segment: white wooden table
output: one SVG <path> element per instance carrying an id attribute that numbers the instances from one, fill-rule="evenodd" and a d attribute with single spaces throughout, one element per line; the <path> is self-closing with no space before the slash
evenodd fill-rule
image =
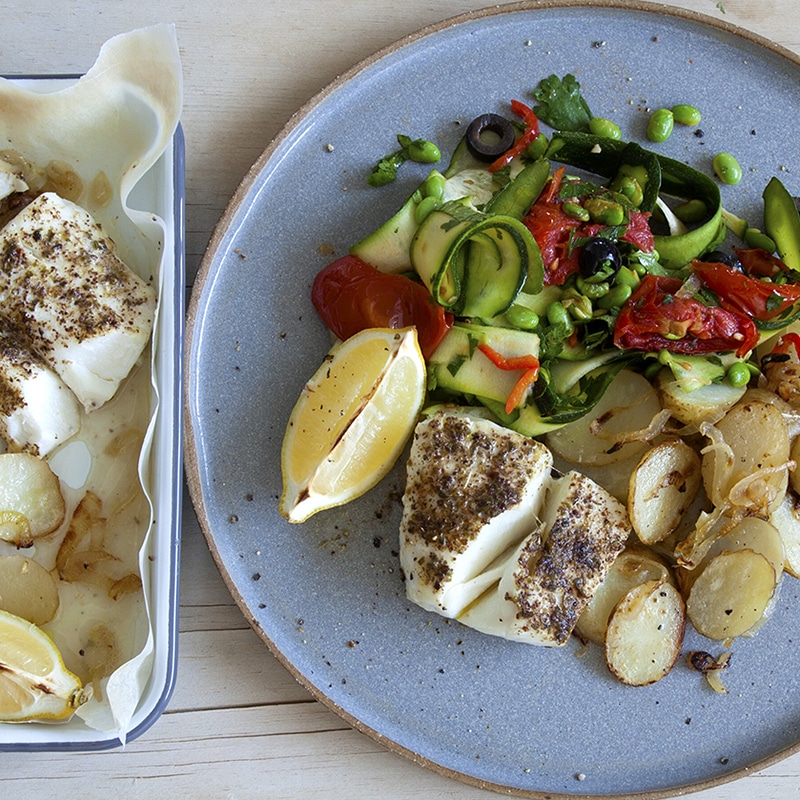
<path id="1" fill-rule="evenodd" d="M 186 494 L 183 528 L 178 686 L 165 714 L 142 736 L 122 749 L 86 754 L 0 754 L 0 797 L 10 799 L 64 797 L 105 798 L 327 798 L 457 798 L 464 800 L 492 797 L 491 793 L 456 782 L 410 763 L 353 730 L 300 687 L 263 645 L 234 604 L 211 559 Z M 186 94 L 183 121 L 187 151 L 187 266 L 190 285 L 212 230 L 242 176 L 294 111 L 339 74 L 378 49 L 423 26 L 489 4 L 483 0 L 290 0 L 161 0 L 149 3 L 118 3 L 111 0 L 0 0 L 0 73 L 76 73 L 89 69 L 102 42 L 118 32 L 157 22 L 176 22 L 184 69 Z M 668 4 L 698 11 L 749 29 L 800 53 L 800 4 L 795 0 L 672 0 Z M 800 758 L 800 753 L 766 770 L 694 795 L 700 800 L 741 797 L 753 800 L 775 800 L 800 796 Z"/>

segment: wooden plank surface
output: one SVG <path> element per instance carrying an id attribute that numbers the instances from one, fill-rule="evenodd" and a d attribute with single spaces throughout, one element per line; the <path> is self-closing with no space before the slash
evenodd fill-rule
<path id="1" fill-rule="evenodd" d="M 0 754 L 0 798 L 16 799 L 70 797 L 157 800 L 163 798 L 276 798 L 315 800 L 324 798 L 422 800 L 432 797 L 482 800 L 494 794 L 446 778 L 406 760 L 352 729 L 308 694 L 267 650 L 239 612 L 214 566 L 187 497 L 183 525 L 178 685 L 167 711 L 143 736 L 119 749 L 87 754 L 57 753 Z M 233 0 L 229 2 L 161 0 L 156 3 L 120 3 L 109 0 L 29 0 L 22 4 L 1 0 L 0 73 L 69 73 L 86 71 L 104 40 L 119 32 L 160 21 L 176 23 L 184 67 L 186 93 L 183 120 L 187 149 L 187 267 L 190 286 L 211 233 L 240 180 L 292 113 L 338 75 L 378 49 L 419 28 L 488 3 L 463 0 L 337 0 Z M 721 18 L 754 31 L 800 53 L 800 8 L 796 0 L 683 0 L 667 3 Z M 699 800 L 745 797 L 755 800 L 780 800 L 800 796 L 800 753 L 759 773 L 694 795 Z"/>

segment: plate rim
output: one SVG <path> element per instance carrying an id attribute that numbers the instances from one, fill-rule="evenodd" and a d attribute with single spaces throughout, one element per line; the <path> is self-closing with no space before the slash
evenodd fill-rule
<path id="1" fill-rule="evenodd" d="M 200 301 L 225 238 L 255 183 L 277 150 L 321 103 L 364 71 L 393 53 L 428 37 L 476 20 L 500 17 L 517 13 L 577 8 L 592 9 L 613 9 L 671 17 L 714 29 L 755 45 L 800 67 L 800 55 L 760 34 L 702 12 L 647 0 L 519 0 L 460 13 L 422 27 L 373 52 L 336 77 L 295 110 L 247 171 L 232 195 L 213 229 L 193 283 L 186 314 L 184 341 L 184 472 L 192 506 L 210 553 L 224 583 L 244 618 L 278 661 L 310 695 L 353 728 L 387 749 L 430 771 L 472 787 L 532 800 L 573 800 L 576 796 L 609 800 L 629 800 L 630 794 L 577 794 L 525 789 L 481 779 L 445 766 L 396 742 L 355 717 L 310 682 L 282 651 L 249 611 L 247 604 L 225 567 L 213 536 L 211 522 L 206 511 L 194 429 L 192 425 L 191 366 Z M 783 761 L 800 750 L 799 740 L 792 745 L 732 772 L 697 782 L 666 789 L 637 792 L 636 796 L 645 800 L 663 800 L 724 785 Z"/>

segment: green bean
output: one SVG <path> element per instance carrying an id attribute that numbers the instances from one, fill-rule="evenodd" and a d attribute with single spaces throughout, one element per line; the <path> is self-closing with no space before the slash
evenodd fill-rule
<path id="1" fill-rule="evenodd" d="M 441 154 L 440 150 L 436 144 L 430 141 L 422 139 L 417 139 L 409 143 L 407 147 L 408 158 L 413 161 L 423 163 L 433 163 L 438 162 L 441 158 Z"/>
<path id="2" fill-rule="evenodd" d="M 514 304 L 506 312 L 506 316 L 507 320 L 513 327 L 524 330 L 534 330 L 539 327 L 540 319 L 538 315 L 532 310 L 522 305 Z"/>
<path id="3" fill-rule="evenodd" d="M 618 284 L 610 289 L 609 292 L 597 301 L 598 307 L 606 310 L 611 308 L 620 307 L 629 299 L 633 291 L 631 287 L 624 284 Z"/>
<path id="4" fill-rule="evenodd" d="M 622 136 L 620 127 L 615 123 L 608 119 L 600 117 L 593 117 L 589 122 L 589 131 L 594 135 L 616 140 L 620 140 Z"/>
<path id="5" fill-rule="evenodd" d="M 748 366 L 745 362 L 737 361 L 732 364 L 728 369 L 726 375 L 728 382 L 734 387 L 743 387 L 748 384 L 751 376 L 751 372 Z"/>
<path id="6" fill-rule="evenodd" d="M 701 112 L 695 107 L 688 104 L 677 104 L 671 108 L 675 122 L 682 125 L 691 126 L 697 125 L 701 120 Z"/>
<path id="7" fill-rule="evenodd" d="M 544 133 L 540 133 L 527 147 L 525 153 L 527 157 L 533 160 L 543 157 L 549 145 L 549 141 Z"/>
<path id="8" fill-rule="evenodd" d="M 717 154 L 713 159 L 712 165 L 717 176 L 723 183 L 731 185 L 737 184 L 742 179 L 742 169 L 738 162 L 733 156 L 728 153 L 723 152 Z"/>
<path id="9" fill-rule="evenodd" d="M 661 108 L 654 111 L 648 122 L 646 133 L 648 140 L 655 142 L 665 142 L 670 136 L 674 126 L 674 119 L 673 112 L 669 109 L 665 108 Z"/>
<path id="10" fill-rule="evenodd" d="M 766 250 L 770 254 L 775 252 L 776 248 L 775 242 L 765 233 L 753 227 L 748 227 L 745 233 L 744 240 L 748 247 Z"/>

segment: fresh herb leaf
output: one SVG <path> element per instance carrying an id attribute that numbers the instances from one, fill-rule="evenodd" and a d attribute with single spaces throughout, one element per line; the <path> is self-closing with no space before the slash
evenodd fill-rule
<path id="1" fill-rule="evenodd" d="M 554 74 L 542 80 L 532 94 L 538 102 L 533 109 L 538 118 L 557 130 L 580 131 L 588 131 L 592 113 L 580 90 L 580 84 L 573 75 L 569 74 L 560 79 Z"/>
<path id="2" fill-rule="evenodd" d="M 461 367 L 469 358 L 465 355 L 461 354 L 453 357 L 448 364 L 447 367 L 448 372 L 453 376 L 455 376 Z"/>

